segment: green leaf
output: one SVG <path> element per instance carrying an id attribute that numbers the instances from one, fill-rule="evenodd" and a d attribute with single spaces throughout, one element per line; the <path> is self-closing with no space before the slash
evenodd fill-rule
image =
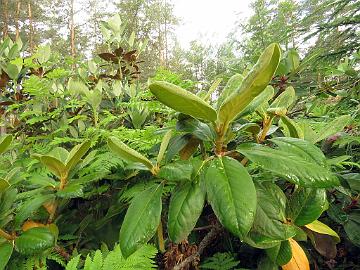
<path id="1" fill-rule="evenodd" d="M 29 255 L 41 253 L 43 251 L 55 245 L 55 237 L 48 228 L 44 227 L 36 227 L 23 232 L 20 236 L 16 238 L 15 243 L 16 249 L 21 253 L 25 255 Z"/>
<path id="2" fill-rule="evenodd" d="M 240 87 L 242 83 L 244 78 L 243 75 L 239 74 L 236 74 L 231 77 L 222 91 L 218 99 L 217 104 L 217 108 L 220 108 L 224 101 Z"/>
<path id="3" fill-rule="evenodd" d="M 324 234 L 332 236 L 335 238 L 337 243 L 340 242 L 340 238 L 338 234 L 333 230 L 325 224 L 317 220 L 316 220 L 311 223 L 305 225 L 305 227 L 311 230 L 312 231 L 322 234 Z"/>
<path id="4" fill-rule="evenodd" d="M 222 81 L 224 79 L 220 78 L 217 78 L 212 84 L 209 89 L 208 91 L 203 99 L 205 100 L 203 101 L 208 101 L 210 98 L 212 94 L 218 87 Z"/>
<path id="5" fill-rule="evenodd" d="M 91 146 L 91 142 L 88 140 L 87 140 L 82 143 L 78 145 L 75 146 L 70 152 L 65 162 L 67 171 L 70 171 L 80 160 L 86 153 L 90 147 Z"/>
<path id="6" fill-rule="evenodd" d="M 50 194 L 46 195 L 38 195 L 35 197 L 31 199 L 24 202 L 20 207 L 16 215 L 14 221 L 16 229 L 17 228 L 19 228 L 26 219 L 31 216 L 33 212 L 34 212 L 46 202 L 51 200 L 54 199 L 54 195 Z"/>
<path id="7" fill-rule="evenodd" d="M 66 270 L 75 270 L 79 269 L 77 267 L 79 263 L 81 255 L 80 253 L 79 255 L 78 255 L 70 260 L 66 267 Z M 99 268 L 98 270 L 100 270 Z"/>
<path id="8" fill-rule="evenodd" d="M 257 144 L 250 143 L 248 144 L 243 144 L 238 147 L 238 151 L 244 155 L 253 162 L 259 164 L 266 170 L 273 172 L 273 173 L 282 177 L 295 184 L 306 187 L 316 187 L 320 188 L 331 187 L 339 185 L 339 181 L 337 177 L 327 169 L 319 165 L 309 161 L 300 156 L 296 153 L 271 148 Z"/>
<path id="9" fill-rule="evenodd" d="M 217 122 L 221 126 L 227 127 L 230 122 L 238 116 L 241 111 L 243 111 L 250 102 L 263 91 L 271 80 L 278 66 L 281 54 L 280 48 L 278 44 L 270 44 L 264 51 L 253 68 L 246 77 L 239 88 L 225 100 L 219 109 L 218 118 Z"/>
<path id="10" fill-rule="evenodd" d="M 75 182 L 71 182 L 66 185 L 64 189 L 60 190 L 56 193 L 57 196 L 61 198 L 66 198 L 68 199 L 73 198 L 77 198 L 83 196 L 83 186 L 80 184 Z"/>
<path id="11" fill-rule="evenodd" d="M 68 171 L 64 163 L 62 162 L 58 159 L 52 156 L 47 155 L 43 155 L 39 157 L 41 162 L 42 163 L 53 173 L 59 178 L 63 178 L 67 177 Z"/>
<path id="12" fill-rule="evenodd" d="M 221 158 L 216 158 L 209 162 L 209 166 L 205 172 L 205 185 L 209 202 L 211 205 L 216 215 L 225 228 L 238 237 L 242 238 L 247 234 L 251 227 L 254 219 L 256 208 L 256 194 L 255 187 L 250 176 L 245 168 L 237 161 L 228 157 Z"/>
<path id="13" fill-rule="evenodd" d="M 179 115 L 179 120 L 176 125 L 176 129 L 179 131 L 187 132 L 191 133 L 199 139 L 205 141 L 214 141 L 216 137 L 216 134 L 213 128 L 207 124 L 200 121 L 194 118 L 185 115 L 181 115 L 180 117 Z"/>
<path id="14" fill-rule="evenodd" d="M 203 209 L 205 198 L 205 194 L 198 183 L 193 183 L 189 182 L 182 185 L 180 185 L 174 192 L 171 197 L 169 208 L 168 221 L 168 231 L 170 239 L 177 244 L 183 240 L 186 240 L 188 236 L 192 230 L 195 226 L 197 221 L 201 214 Z"/>
<path id="15" fill-rule="evenodd" d="M 6 189 L 10 187 L 10 183 L 5 179 L 0 178 L 0 194 L 6 190 Z"/>
<path id="16" fill-rule="evenodd" d="M 266 249 L 266 252 L 268 256 L 272 261 L 278 265 L 284 265 L 288 263 L 291 260 L 292 256 L 292 252 L 290 244 L 288 240 L 284 240 L 286 241 L 283 241 L 274 247 L 270 248 L 271 249 Z"/>
<path id="17" fill-rule="evenodd" d="M 275 184 L 270 182 L 264 182 L 256 185 L 256 191 L 258 204 L 257 205 L 255 219 L 252 227 L 247 238 L 245 241 L 252 246 L 259 248 L 268 248 L 276 245 L 280 242 L 288 239 L 296 235 L 297 232 L 295 227 L 287 222 L 285 213 L 286 205 L 286 197 L 282 190 Z"/>
<path id="18" fill-rule="evenodd" d="M 120 243 L 121 251 L 124 257 L 128 257 L 153 237 L 160 222 L 162 206 L 161 198 L 162 194 L 163 184 L 158 185 L 153 185 L 133 198 L 124 219 L 120 232 Z"/>
<path id="19" fill-rule="evenodd" d="M 345 222 L 344 229 L 350 241 L 356 245 L 356 246 L 360 247 L 360 213 L 358 213 L 354 212 L 356 213 L 351 213 L 347 222 L 346 223 Z"/>
<path id="20" fill-rule="evenodd" d="M 162 166 L 160 169 L 159 173 L 157 175 L 158 178 L 163 179 L 170 181 L 176 182 L 184 180 L 186 180 L 190 181 L 192 176 L 193 168 L 192 164 L 188 161 L 176 161 L 176 162 Z"/>
<path id="21" fill-rule="evenodd" d="M 285 129 L 284 133 L 285 135 L 290 137 L 304 139 L 304 133 L 300 126 L 296 123 L 296 122 L 285 115 L 281 116 L 281 121 L 279 121 L 279 125 L 284 127 Z"/>
<path id="22" fill-rule="evenodd" d="M 303 188 L 299 187 L 291 196 L 288 204 L 287 213 L 287 217 L 291 219 L 294 223 L 299 226 L 303 226 L 308 224 L 316 220 L 328 207 L 328 203 L 326 194 L 326 190 L 322 189 Z"/>
<path id="23" fill-rule="evenodd" d="M 13 251 L 13 244 L 7 241 L 0 244 L 0 270 L 4 270 L 10 258 Z"/>
<path id="24" fill-rule="evenodd" d="M 291 86 L 290 86 L 286 88 L 284 92 L 283 92 L 271 103 L 270 108 L 286 108 L 286 109 L 291 105 L 293 104 L 296 98 L 296 96 L 294 88 Z"/>
<path id="25" fill-rule="evenodd" d="M 164 156 L 166 150 L 170 141 L 172 135 L 172 131 L 170 129 L 164 136 L 160 146 L 160 149 L 157 158 L 157 164 L 159 165 L 161 162 Z"/>
<path id="26" fill-rule="evenodd" d="M 37 58 L 40 64 L 43 64 L 49 60 L 51 55 L 51 50 L 50 45 L 47 44 L 47 45 L 39 47 L 36 56 L 37 54 Z"/>
<path id="27" fill-rule="evenodd" d="M 317 137 L 314 138 L 312 142 L 315 143 L 320 141 L 338 132 L 342 131 L 345 126 L 347 125 L 352 121 L 352 117 L 348 115 L 344 115 L 335 119 L 329 123 L 317 132 Z"/>
<path id="28" fill-rule="evenodd" d="M 217 119 L 217 114 L 215 110 L 207 103 L 199 97 L 195 95 L 190 92 L 185 90 L 180 87 L 167 82 L 161 81 L 150 83 L 149 87 L 150 91 L 156 96 L 158 100 L 167 106 L 175 110 L 192 116 L 198 118 L 213 122 Z"/>
<path id="29" fill-rule="evenodd" d="M 295 49 L 290 49 L 287 53 L 286 59 L 286 63 L 289 70 L 289 72 L 295 72 L 298 68 L 300 64 L 300 57 L 298 53 Z"/>
<path id="30" fill-rule="evenodd" d="M 129 147 L 125 144 L 115 137 L 111 136 L 108 140 L 108 145 L 111 150 L 118 155 L 123 159 L 128 162 L 138 162 L 143 164 L 150 170 L 154 167 L 150 160 L 145 157 L 141 154 Z"/>
<path id="31" fill-rule="evenodd" d="M 5 66 L 4 70 L 9 77 L 13 80 L 16 80 L 20 71 L 18 67 L 16 65 L 9 63 L 8 63 L 6 67 Z"/>
<path id="32" fill-rule="evenodd" d="M 7 150 L 11 143 L 13 138 L 12 135 L 6 135 L 2 137 L 1 136 L 0 143 L 0 154 L 4 153 Z"/>
<path id="33" fill-rule="evenodd" d="M 273 138 L 269 140 L 277 144 L 280 150 L 291 153 L 295 153 L 297 155 L 310 162 L 314 162 L 322 166 L 325 166 L 326 162 L 326 158 L 322 151 L 317 147 L 313 144 L 307 141 L 301 139 L 285 137 L 276 137 L 278 138 Z"/>
<path id="34" fill-rule="evenodd" d="M 267 104 L 268 101 L 273 97 L 274 93 L 274 88 L 270 85 L 266 87 L 264 91 L 263 91 L 250 102 L 246 107 L 238 116 L 238 118 L 243 117 L 249 114 L 254 112 L 257 108 L 265 103 Z"/>

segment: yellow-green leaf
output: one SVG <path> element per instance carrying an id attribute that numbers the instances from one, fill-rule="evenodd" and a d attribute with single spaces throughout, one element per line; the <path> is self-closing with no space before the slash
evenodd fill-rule
<path id="1" fill-rule="evenodd" d="M 162 160 L 169 143 L 169 142 L 171 138 L 172 132 L 170 129 L 164 136 L 160 146 L 160 149 L 157 158 L 157 162 L 158 166 L 160 164 Z"/>
<path id="2" fill-rule="evenodd" d="M 10 145 L 12 141 L 12 135 L 7 135 L 3 137 L 0 140 L 0 154 L 4 153 L 8 148 Z"/>
<path id="3" fill-rule="evenodd" d="M 89 140 L 86 140 L 86 141 L 80 144 L 75 146 L 70 152 L 66 160 L 66 167 L 69 172 L 80 160 L 86 153 L 90 147 L 91 143 Z"/>
<path id="4" fill-rule="evenodd" d="M 41 163 L 42 163 L 53 173 L 57 176 L 57 177 L 62 178 L 67 176 L 68 171 L 64 163 L 63 163 L 58 159 L 52 156 L 47 155 L 44 155 L 40 156 L 40 158 Z"/>
<path id="5" fill-rule="evenodd" d="M 340 238 L 338 234 L 333 230 L 325 224 L 317 220 L 316 220 L 311 223 L 306 225 L 305 226 L 305 227 L 315 232 L 322 234 L 326 234 L 332 236 L 336 239 L 337 242 L 340 242 Z"/>
<path id="6" fill-rule="evenodd" d="M 167 106 L 179 112 L 190 115 L 194 117 L 214 122 L 217 118 L 217 114 L 215 110 L 207 103 L 204 100 L 190 92 L 180 87 L 167 82 L 162 81 L 158 81 L 150 84 L 149 87 L 150 91 L 156 96 L 158 100 Z"/>

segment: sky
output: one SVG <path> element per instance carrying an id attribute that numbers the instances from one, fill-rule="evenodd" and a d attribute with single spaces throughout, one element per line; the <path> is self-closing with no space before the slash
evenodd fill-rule
<path id="1" fill-rule="evenodd" d="M 213 45 L 219 44 L 225 40 L 230 31 L 234 29 L 235 22 L 242 20 L 245 21 L 251 14 L 249 6 L 251 0 L 181 0 L 173 0 L 175 15 L 182 19 L 175 30 L 176 35 L 180 43 L 184 47 L 188 47 L 190 42 L 191 41 L 196 39 L 204 43 L 209 43 Z"/>

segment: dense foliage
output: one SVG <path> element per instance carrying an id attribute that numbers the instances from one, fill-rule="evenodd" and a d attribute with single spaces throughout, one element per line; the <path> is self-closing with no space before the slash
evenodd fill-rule
<path id="1" fill-rule="evenodd" d="M 32 52 L 26 39 L 5 37 L 0 44 L 1 133 L 0 144 L 0 269 L 213 269 L 297 269 L 360 269 L 360 221 L 359 202 L 360 186 L 359 123 L 360 97 L 359 76 L 360 54 L 353 35 L 358 35 L 357 23 L 359 6 L 356 1 L 323 1 L 322 5 L 304 0 L 310 10 L 300 9 L 291 1 L 254 1 L 255 13 L 243 30 L 251 34 L 241 46 L 235 41 L 219 48 L 216 60 L 203 52 L 207 50 L 194 42 L 189 52 L 174 51 L 171 59 L 163 56 L 162 47 L 153 55 L 148 53 L 163 41 L 151 40 L 152 21 L 124 22 L 118 14 L 100 23 L 103 44 L 97 44 L 92 58 L 65 56 L 65 52 L 48 45 L 39 46 Z M 301 18 L 303 26 L 316 25 L 321 41 L 305 50 L 294 46 L 298 38 L 309 39 L 295 26 L 296 18 Z M 138 5 L 132 1 L 123 1 L 118 6 L 131 14 L 137 6 L 139 14 L 151 14 L 158 7 L 151 1 Z M 326 9 L 330 19 L 319 26 L 313 15 L 321 8 Z M 343 36 L 330 30 L 338 25 L 346 25 Z M 167 63 L 161 67 L 150 63 L 156 57 Z M 269 32 L 277 27 L 283 30 L 275 37 Z M 186 61 L 175 62 L 179 52 Z M 330 42 L 345 37 L 346 43 Z M 272 27 L 257 27 L 268 22 Z M 284 20 L 292 14 L 291 20 Z"/>

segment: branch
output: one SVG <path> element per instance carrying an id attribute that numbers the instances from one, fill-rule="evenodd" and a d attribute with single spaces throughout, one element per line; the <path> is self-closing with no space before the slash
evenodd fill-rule
<path id="1" fill-rule="evenodd" d="M 198 247 L 198 251 L 185 259 L 185 260 L 178 264 L 174 266 L 173 270 L 178 270 L 185 269 L 186 266 L 198 258 L 203 252 L 208 245 L 214 240 L 218 233 L 222 231 L 222 226 L 221 228 L 220 224 L 216 224 L 211 230 L 203 239 L 200 243 Z"/>

